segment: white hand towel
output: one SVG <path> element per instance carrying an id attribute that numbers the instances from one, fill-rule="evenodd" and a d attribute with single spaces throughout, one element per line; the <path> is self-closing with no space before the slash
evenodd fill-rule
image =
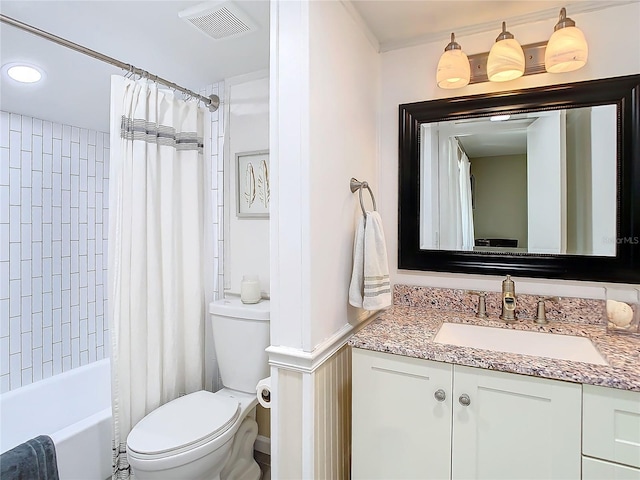
<path id="1" fill-rule="evenodd" d="M 355 307 L 362 308 L 363 304 L 364 272 L 364 237 L 365 219 L 363 215 L 359 220 L 356 231 L 353 250 L 353 265 L 351 281 L 349 289 L 349 303 Z"/>
<path id="2" fill-rule="evenodd" d="M 376 211 L 372 212 L 367 212 L 364 230 L 364 289 L 363 308 L 367 310 L 377 310 L 391 306 L 391 294 L 386 247 L 381 217 Z"/>

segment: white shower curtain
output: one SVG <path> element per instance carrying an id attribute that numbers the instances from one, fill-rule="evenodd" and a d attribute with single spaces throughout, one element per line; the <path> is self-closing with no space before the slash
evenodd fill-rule
<path id="1" fill-rule="evenodd" d="M 446 194 L 441 200 L 442 223 L 441 232 L 441 248 L 453 250 L 472 251 L 475 246 L 470 171 L 470 162 L 467 156 L 462 150 L 456 137 L 452 136 L 447 138 L 446 147 L 447 158 L 446 165 Z"/>
<path id="2" fill-rule="evenodd" d="M 133 426 L 149 412 L 184 393 L 203 389 L 204 322 L 206 313 L 205 291 L 207 254 L 207 192 L 208 166 L 203 157 L 204 111 L 194 102 L 187 102 L 145 80 L 133 81 L 115 75 L 112 79 L 110 165 L 108 277 L 109 322 L 112 339 L 112 385 L 114 424 L 114 479 L 128 478 L 130 473 L 126 455 L 126 439 Z"/>

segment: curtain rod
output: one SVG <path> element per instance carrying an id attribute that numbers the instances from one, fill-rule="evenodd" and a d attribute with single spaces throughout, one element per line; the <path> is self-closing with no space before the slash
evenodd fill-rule
<path id="1" fill-rule="evenodd" d="M 219 97 L 215 94 L 208 97 L 203 96 L 158 76 L 136 67 L 90 49 L 81 45 L 75 43 L 2 14 L 0 14 L 0 21 L 40 37 L 99 60 L 125 70 L 133 74 L 138 75 L 176 90 L 196 98 L 201 101 L 208 107 L 211 112 L 215 112 L 218 108 L 220 103 Z"/>

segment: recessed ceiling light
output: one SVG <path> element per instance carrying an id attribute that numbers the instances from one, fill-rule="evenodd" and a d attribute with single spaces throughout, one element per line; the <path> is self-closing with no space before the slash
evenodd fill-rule
<path id="1" fill-rule="evenodd" d="M 491 116 L 490 119 L 492 121 L 505 121 L 509 119 L 511 115 L 507 114 L 503 114 L 505 115 L 499 115 Z"/>
<path id="2" fill-rule="evenodd" d="M 6 70 L 8 76 L 14 80 L 23 83 L 34 83 L 40 81 L 42 77 L 42 72 L 36 67 L 24 64 L 12 64 L 5 66 Z"/>

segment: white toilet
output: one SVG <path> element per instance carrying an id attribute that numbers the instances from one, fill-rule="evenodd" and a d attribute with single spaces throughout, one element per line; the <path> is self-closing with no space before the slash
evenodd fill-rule
<path id="1" fill-rule="evenodd" d="M 127 457 L 137 480 L 259 480 L 261 471 L 253 458 L 253 447 L 257 434 L 257 424 L 252 413 L 257 403 L 256 386 L 259 380 L 269 375 L 268 359 L 265 350 L 269 345 L 269 302 L 265 300 L 253 305 L 243 305 L 238 297 L 210 303 L 210 311 L 217 359 L 224 388 L 217 392 L 199 391 L 178 398 L 156 409 L 141 420 L 132 430 L 127 439 Z"/>

